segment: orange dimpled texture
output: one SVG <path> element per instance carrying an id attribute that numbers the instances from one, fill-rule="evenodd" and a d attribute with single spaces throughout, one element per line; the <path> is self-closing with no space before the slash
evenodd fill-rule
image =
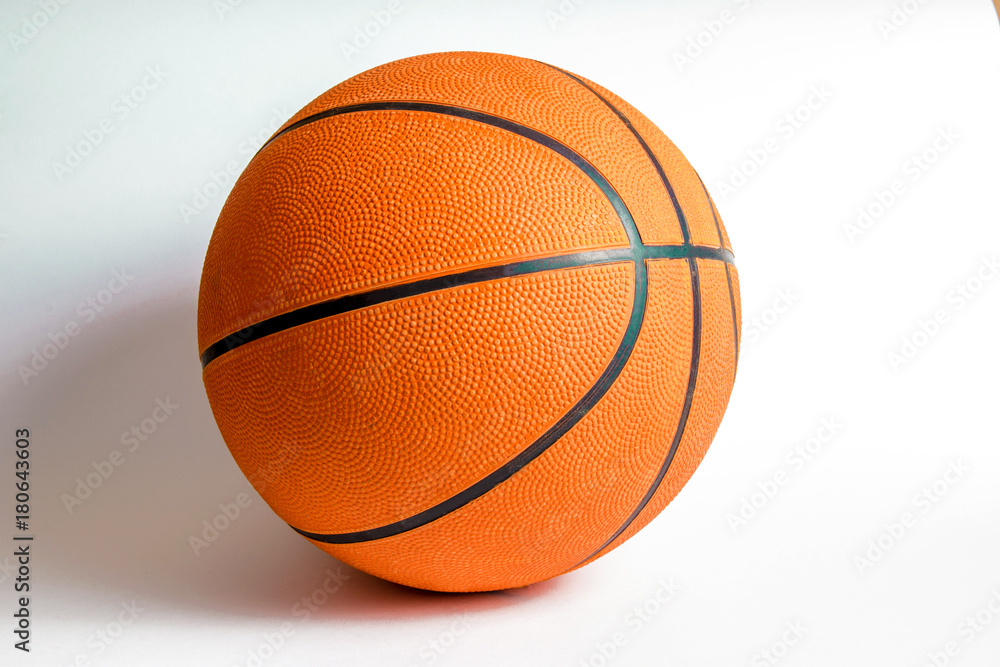
<path id="1" fill-rule="evenodd" d="M 580 77 L 537 61 L 489 53 L 440 53 L 406 59 L 369 70 L 329 90 L 288 121 L 258 152 L 236 183 L 220 215 L 205 260 L 199 299 L 198 334 L 206 391 L 221 432 L 238 465 L 261 496 L 290 527 L 347 564 L 394 582 L 439 591 L 482 591 L 524 586 L 575 569 L 611 551 L 653 519 L 683 487 L 701 461 L 721 421 L 734 381 L 740 334 L 738 278 L 729 241 L 710 197 L 689 162 L 655 125 L 614 94 Z"/>

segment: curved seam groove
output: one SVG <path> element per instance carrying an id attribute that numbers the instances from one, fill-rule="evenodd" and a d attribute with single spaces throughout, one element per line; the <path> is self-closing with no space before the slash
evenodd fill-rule
<path id="1" fill-rule="evenodd" d="M 660 246 L 642 246 L 637 249 L 622 248 L 575 253 L 481 268 L 394 285 L 320 301 L 256 322 L 209 345 L 200 357 L 203 368 L 216 359 L 236 348 L 286 330 L 345 313 L 392 301 L 471 284 L 560 269 L 573 268 L 634 260 L 637 255 L 649 259 L 685 258 L 690 256 L 732 263 L 732 255 L 728 250 L 707 246 L 664 245 Z"/>
<path id="2" fill-rule="evenodd" d="M 733 288 L 732 277 L 730 273 L 729 266 L 724 266 L 729 296 L 733 326 L 734 364 L 734 370 L 738 367 L 738 363 L 740 351 L 739 333 L 735 300 L 735 293 Z M 722 226 L 714 204 L 703 181 L 699 175 L 699 181 L 709 205 L 718 234 L 719 238 L 720 247 L 725 247 L 722 230 Z"/>
<path id="3" fill-rule="evenodd" d="M 692 405 L 697 383 L 697 374 L 700 361 L 701 331 L 701 303 L 700 280 L 696 257 L 689 256 L 687 260 L 691 277 L 692 299 L 692 347 L 688 383 L 684 403 L 675 433 L 666 457 L 651 485 L 634 510 L 612 535 L 598 548 L 576 564 L 572 569 L 579 567 L 598 556 L 621 536 L 642 512 L 655 494 L 666 476 L 682 440 Z M 646 153 L 658 173 L 674 207 L 686 246 L 691 243 L 691 233 L 684 213 L 675 192 L 660 163 L 649 145 L 625 114 L 585 81 L 573 74 L 559 68 L 554 68 L 583 86 L 610 108 L 634 136 Z"/>

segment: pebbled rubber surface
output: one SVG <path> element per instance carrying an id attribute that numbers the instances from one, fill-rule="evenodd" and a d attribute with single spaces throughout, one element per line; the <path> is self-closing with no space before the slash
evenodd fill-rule
<path id="1" fill-rule="evenodd" d="M 223 208 L 206 256 L 199 301 L 199 352 L 220 349 L 206 360 L 204 382 L 218 425 L 238 465 L 279 516 L 338 558 L 369 573 L 408 585 L 452 592 L 523 586 L 573 569 L 617 547 L 657 515 L 691 476 L 717 431 L 734 381 L 740 325 L 738 279 L 724 229 L 700 179 L 674 145 L 645 117 L 598 85 L 541 63 L 499 54 L 449 53 L 415 57 L 376 68 L 334 87 L 295 115 L 251 161 Z M 379 108 L 322 115 L 352 105 L 391 101 L 449 106 L 502 119 L 499 125 L 441 112 Z M 362 305 L 271 332 L 267 323 L 346 296 Z M 386 301 L 353 299 L 398 285 L 421 287 Z M 524 276 L 476 269 L 536 262 Z M 607 260 L 574 263 L 607 248 Z M 219 343 L 242 335 L 248 342 L 232 349 Z M 448 276 L 485 276 L 464 284 Z M 565 146 L 574 160 L 552 148 Z"/>

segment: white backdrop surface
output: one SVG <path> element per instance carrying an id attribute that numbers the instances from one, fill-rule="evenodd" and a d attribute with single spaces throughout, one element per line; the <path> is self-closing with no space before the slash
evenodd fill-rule
<path id="1" fill-rule="evenodd" d="M 14 1 L 0 9 L 0 311 L 3 317 L 0 489 L 0 665 L 811 665 L 996 665 L 1000 651 L 1000 442 L 997 427 L 1000 367 L 1000 204 L 998 198 L 1000 30 L 989 0 L 821 2 L 813 0 L 664 1 L 556 0 L 534 2 L 185 0 L 176 2 Z M 195 335 L 196 290 L 209 235 L 232 180 L 275 126 L 330 86 L 374 65 L 418 53 L 448 50 L 498 51 L 540 59 L 588 77 L 626 98 L 657 123 L 691 159 L 715 197 L 734 244 L 743 292 L 744 346 L 729 412 L 702 466 L 675 502 L 632 541 L 585 569 L 526 589 L 477 595 L 437 595 L 388 584 L 340 564 L 296 535 L 259 499 L 233 462 L 216 428 L 201 383 Z M 16 428 L 31 431 L 31 653 L 15 650 L 14 466 Z M 154 415 L 165 416 L 88 494 L 77 487 L 122 448 L 122 434 Z M 246 507 L 209 545 L 195 554 L 189 539 L 243 493 Z"/>

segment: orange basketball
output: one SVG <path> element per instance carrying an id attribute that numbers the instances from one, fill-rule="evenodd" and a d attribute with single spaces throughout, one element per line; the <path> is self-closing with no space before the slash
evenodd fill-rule
<path id="1" fill-rule="evenodd" d="M 680 152 L 648 119 L 611 92 L 581 77 L 537 61 L 490 53 L 439 53 L 392 62 L 345 81 L 307 105 L 272 136 L 239 177 L 223 209 L 208 248 L 200 289 L 198 328 L 204 383 L 219 428 L 238 465 L 272 509 L 295 530 L 340 560 L 371 574 L 410 586 L 441 591 L 479 591 L 523 586 L 578 568 L 618 547 L 659 513 L 694 473 L 720 423 L 733 385 L 740 335 L 738 280 L 728 239 L 704 184 Z"/>

